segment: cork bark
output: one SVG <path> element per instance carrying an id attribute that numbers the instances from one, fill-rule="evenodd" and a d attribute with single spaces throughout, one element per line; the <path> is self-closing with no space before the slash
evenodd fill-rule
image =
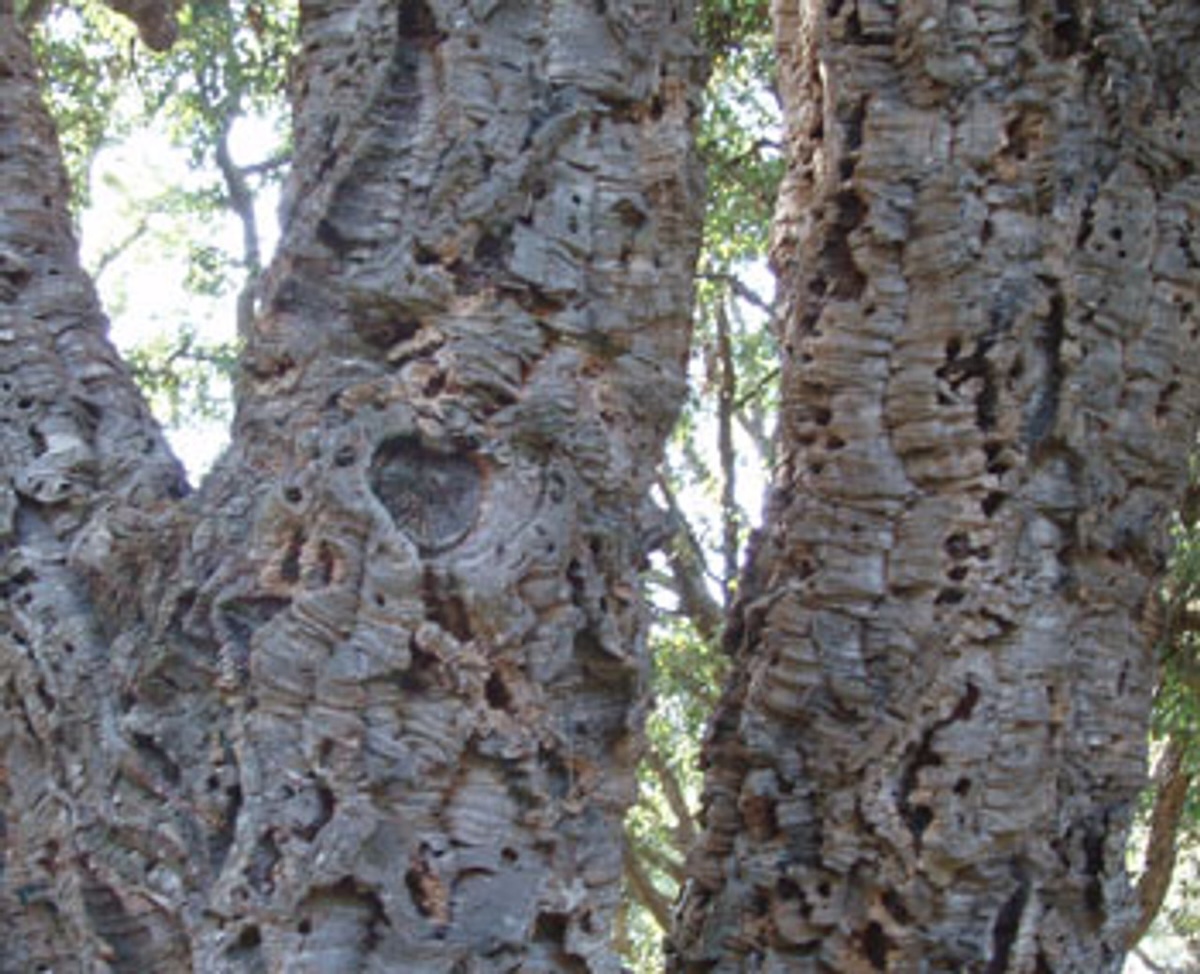
<path id="1" fill-rule="evenodd" d="M 1181 490 L 1196 430 L 1199 266 L 1194 241 L 1200 214 L 1200 9 L 1191 3 L 775 1 L 789 168 L 779 207 L 774 256 L 785 298 L 780 456 L 766 527 L 751 558 L 727 643 L 736 663 L 706 746 L 705 832 L 695 853 L 673 943 L 672 971 L 1117 972 L 1133 912 L 1122 855 L 1134 799 L 1145 778 L 1145 730 L 1154 670 L 1154 586 L 1164 564 L 1164 519 Z"/>
<path id="2" fill-rule="evenodd" d="M 71 238 L 63 173 L 11 5 L 0 5 L 0 931 L 0 970 L 271 972 L 336 971 L 617 971 L 608 938 L 622 871 L 621 818 L 632 797 L 645 689 L 645 614 L 637 596 L 643 499 L 682 396 L 700 189 L 691 140 L 699 68 L 688 1 L 303 0 L 295 85 L 295 170 L 286 193 L 283 244 L 266 276 L 240 368 L 233 444 L 198 491 L 191 494 L 113 351 Z"/>

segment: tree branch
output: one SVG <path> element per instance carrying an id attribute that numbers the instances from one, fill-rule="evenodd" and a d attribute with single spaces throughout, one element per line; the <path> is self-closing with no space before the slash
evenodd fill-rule
<path id="1" fill-rule="evenodd" d="M 29 0 L 20 14 L 20 23 L 27 29 L 42 22 L 53 7 L 53 0 Z M 0 4 L 1 9 L 5 4 Z"/>
<path id="2" fill-rule="evenodd" d="M 666 933 L 670 930 L 672 921 L 671 908 L 668 899 L 659 892 L 626 841 L 622 855 L 625 875 L 631 892 L 636 900 L 649 912 L 662 931 Z"/>
<path id="3" fill-rule="evenodd" d="M 696 825 L 677 776 L 656 748 L 652 744 L 647 746 L 644 758 L 648 766 L 659 780 L 669 806 L 676 819 L 675 844 L 681 851 L 685 852 L 692 847 L 696 836 Z"/>
<path id="4" fill-rule="evenodd" d="M 707 583 L 707 570 L 702 551 L 679 505 L 666 476 L 658 480 L 676 533 L 667 551 L 668 561 L 681 606 L 705 642 L 713 642 L 718 638 L 724 623 L 724 611 L 710 592 Z"/>
<path id="5" fill-rule="evenodd" d="M 174 43 L 178 35 L 178 24 L 175 14 L 176 4 L 170 0 L 104 0 L 105 4 L 116 12 L 125 16 L 135 24 L 144 43 L 153 50 L 161 52 L 168 50 Z"/>
<path id="6" fill-rule="evenodd" d="M 1150 829 L 1142 873 L 1135 888 L 1139 911 L 1137 921 L 1129 937 L 1129 947 L 1134 947 L 1146 933 L 1160 910 L 1170 887 L 1178 852 L 1177 839 L 1192 778 L 1185 765 L 1186 744 L 1173 733 L 1169 738 L 1155 774 L 1155 798 L 1150 820 Z"/>
<path id="7" fill-rule="evenodd" d="M 98 282 L 106 270 L 144 236 L 149 229 L 149 219 L 146 215 L 142 215 L 134 227 L 126 236 L 100 255 L 91 271 L 91 275 L 94 283 Z"/>
<path id="8" fill-rule="evenodd" d="M 737 297 L 752 305 L 770 317 L 774 314 L 774 309 L 770 303 L 754 290 L 744 283 L 737 275 L 726 272 L 710 271 L 705 271 L 698 276 L 703 279 L 727 285 Z"/>
<path id="9" fill-rule="evenodd" d="M 724 301 L 717 301 L 715 311 L 718 369 L 718 454 L 722 477 L 720 502 L 721 506 L 723 570 L 721 579 L 724 607 L 729 608 L 732 586 L 738 574 L 739 540 L 739 513 L 736 500 L 736 457 L 733 439 L 734 412 L 737 388 L 737 377 L 733 359 L 731 332 L 730 324 Z"/>
<path id="10" fill-rule="evenodd" d="M 682 860 L 675 859 L 665 851 L 656 848 L 648 844 L 639 844 L 634 850 L 634 855 L 639 856 L 651 867 L 656 868 L 669 877 L 677 884 L 682 884 L 686 878 L 686 863 Z"/>
<path id="11" fill-rule="evenodd" d="M 1133 952 L 1144 966 L 1154 974 L 1170 974 L 1169 969 L 1158 964 L 1143 951 L 1139 948 L 1134 948 Z"/>
<path id="12" fill-rule="evenodd" d="M 243 170 L 237 166 L 232 157 L 228 142 L 229 132 L 233 119 L 229 118 L 218 134 L 215 151 L 216 160 L 224 181 L 230 207 L 241 222 L 243 233 L 243 262 L 245 269 L 245 280 L 237 298 L 238 333 L 242 335 L 247 335 L 254 315 L 257 285 L 262 269 L 261 252 L 254 203 L 254 195 L 250 189 Z"/>

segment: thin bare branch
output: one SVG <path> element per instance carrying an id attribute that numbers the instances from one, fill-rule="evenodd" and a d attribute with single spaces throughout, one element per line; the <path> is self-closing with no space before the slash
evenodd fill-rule
<path id="1" fill-rule="evenodd" d="M 675 841 L 677 848 L 684 852 L 691 848 L 696 836 L 696 824 L 692 812 L 689 807 L 677 775 L 654 746 L 650 745 L 646 749 L 644 759 L 659 781 L 668 804 L 676 820 Z"/>
<path id="2" fill-rule="evenodd" d="M 156 51 L 166 51 L 173 45 L 178 35 L 178 24 L 175 14 L 176 4 L 170 0 L 103 0 L 107 6 L 131 20 L 137 27 L 142 40 L 147 46 Z"/>
<path id="3" fill-rule="evenodd" d="M 98 282 L 106 270 L 121 257 L 140 240 L 145 236 L 149 229 L 149 217 L 143 214 L 129 233 L 119 241 L 100 255 L 91 271 L 93 282 Z"/>
<path id="4" fill-rule="evenodd" d="M 637 901 L 647 910 L 664 933 L 669 931 L 672 923 L 671 906 L 667 898 L 657 889 L 627 842 L 623 850 L 623 863 L 625 875 L 630 890 Z"/>
<path id="5" fill-rule="evenodd" d="M 669 564 L 681 606 L 705 642 L 713 642 L 718 638 L 724 624 L 724 611 L 709 590 L 707 582 L 708 572 L 703 552 L 682 511 L 666 476 L 660 477 L 659 484 L 665 498 L 672 521 L 676 528 L 674 539 L 667 552 Z"/>
<path id="6" fill-rule="evenodd" d="M 701 279 L 727 285 L 736 296 L 750 304 L 769 316 L 773 315 L 774 309 L 771 303 L 756 291 L 750 287 L 737 275 L 726 272 L 706 271 L 698 275 Z"/>
<path id="7" fill-rule="evenodd" d="M 1192 777 L 1185 765 L 1186 743 L 1172 733 L 1160 758 L 1155 775 L 1155 798 L 1150 820 L 1150 829 L 1142 872 L 1135 891 L 1138 905 L 1138 917 L 1128 942 L 1131 947 L 1135 946 L 1147 932 L 1161 908 L 1170 886 L 1178 854 L 1178 834 Z"/>
<path id="8" fill-rule="evenodd" d="M 719 371 L 717 405 L 718 437 L 717 451 L 721 472 L 721 511 L 723 570 L 721 580 L 724 606 L 727 610 L 731 601 L 732 587 L 738 575 L 739 559 L 739 533 L 740 519 L 736 496 L 736 454 L 733 439 L 734 407 L 737 390 L 737 375 L 733 357 L 730 321 L 724 301 L 718 301 L 715 308 L 716 348 Z"/>

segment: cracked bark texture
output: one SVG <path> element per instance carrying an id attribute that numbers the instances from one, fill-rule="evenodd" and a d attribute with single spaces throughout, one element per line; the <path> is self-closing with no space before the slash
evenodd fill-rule
<path id="1" fill-rule="evenodd" d="M 0 971 L 617 971 L 608 940 L 621 877 L 621 818 L 632 796 L 644 693 L 644 613 L 636 595 L 641 503 L 682 396 L 700 195 L 690 136 L 699 71 L 688 1 L 304 0 L 295 84 L 296 165 L 285 200 L 285 235 L 246 337 L 232 446 L 198 492 L 184 497 L 181 475 L 103 334 L 105 324 L 77 261 L 53 134 L 37 99 L 32 63 L 8 4 L 0 12 L 0 628 Z"/>
<path id="2" fill-rule="evenodd" d="M 1154 584 L 1164 565 L 1164 518 L 1181 492 L 1196 429 L 1199 265 L 1193 244 L 1200 215 L 1200 8 L 1188 3 L 969 3 L 776 0 L 774 5 L 790 167 L 780 201 L 774 255 L 786 303 L 780 458 L 767 525 L 750 560 L 728 642 L 736 667 L 706 743 L 705 830 L 694 856 L 674 938 L 672 971 L 835 971 L 1116 972 L 1133 915 L 1122 855 L 1134 799 L 1145 778 L 1145 732 L 1153 674 Z"/>

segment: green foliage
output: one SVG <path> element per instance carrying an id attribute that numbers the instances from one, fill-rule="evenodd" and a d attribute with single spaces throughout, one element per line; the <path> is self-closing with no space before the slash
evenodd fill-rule
<path id="1" fill-rule="evenodd" d="M 91 260 L 120 338 L 133 318 L 160 322 L 156 337 L 120 340 L 152 405 L 165 425 L 184 430 L 192 420 L 229 420 L 229 380 L 235 360 L 233 339 L 215 337 L 235 295 L 252 290 L 263 263 L 255 203 L 278 188 L 288 157 L 285 87 L 297 16 L 294 2 L 227 0 L 188 4 L 180 12 L 180 37 L 171 51 L 161 57 L 143 48 L 132 25 L 96 0 L 81 0 L 75 7 L 27 11 L 27 21 L 38 21 L 35 43 L 80 209 L 103 197 L 105 213 L 88 215 L 84 236 L 103 241 Z M 187 296 L 182 308 L 165 303 L 150 312 L 137 312 L 125 283 L 148 264 L 177 279 Z M 142 157 L 132 175 L 120 167 L 96 167 L 99 152 L 137 145 L 127 154 Z M 161 142 L 146 142 L 146 130 L 165 133 L 180 163 L 164 177 Z M 236 130 L 248 129 L 253 160 L 242 166 L 232 158 Z M 227 232 L 233 215 L 241 232 Z"/>
<path id="2" fill-rule="evenodd" d="M 132 349 L 125 357 L 156 415 L 169 426 L 179 429 L 206 420 L 227 420 L 231 406 L 228 396 L 228 383 L 222 380 L 232 374 L 237 361 L 238 342 L 208 342 L 200 337 L 195 326 L 185 325 L 175 335 L 162 334 Z"/>
<path id="3" fill-rule="evenodd" d="M 778 110 L 772 93 L 774 68 L 767 3 L 711 0 L 702 9 L 702 32 L 713 60 L 699 140 L 709 179 L 704 246 L 699 266 L 689 400 L 673 436 L 665 488 L 678 499 L 702 558 L 696 583 L 719 603 L 736 589 L 736 566 L 766 477 L 775 408 L 776 344 L 771 325 L 773 285 L 765 265 L 774 201 L 783 166 L 778 143 Z M 696 825 L 702 776 L 699 766 L 700 741 L 724 680 L 729 661 L 715 638 L 704 638 L 699 620 L 690 617 L 676 577 L 664 568 L 650 578 L 648 592 L 655 614 L 651 637 L 654 706 L 647 728 L 649 754 L 639 770 L 639 800 L 627 821 L 627 839 L 662 908 L 676 899 L 688 839 Z M 625 923 L 625 961 L 637 972 L 662 971 L 662 929 L 630 883 L 630 907 Z"/>
<path id="4" fill-rule="evenodd" d="M 742 45 L 715 58 L 698 142 L 709 178 L 703 266 L 711 273 L 726 273 L 741 263 L 763 259 L 769 242 L 770 221 L 784 164 L 778 139 L 779 111 L 773 93 L 774 58 L 770 33 L 762 30 L 746 36 Z"/>
<path id="5" fill-rule="evenodd" d="M 1200 455 L 1193 457 L 1191 482 L 1172 529 L 1174 545 L 1166 581 L 1161 592 L 1163 624 L 1159 652 L 1161 664 L 1150 735 L 1152 753 L 1163 751 L 1168 742 L 1183 749 L 1183 770 L 1194 779 L 1200 774 Z M 1142 946 L 1155 956 L 1187 950 L 1194 961 L 1200 957 L 1200 876 L 1195 855 L 1200 848 L 1200 792 L 1194 780 L 1188 790 L 1175 839 L 1175 869 L 1171 889 Z M 1140 839 L 1148 832 L 1159 781 L 1144 789 L 1139 805 L 1134 837 Z"/>
<path id="6" fill-rule="evenodd" d="M 1166 582 L 1162 591 L 1164 621 L 1162 642 L 1159 648 L 1162 665 L 1162 676 L 1153 715 L 1152 738 L 1159 739 L 1173 736 L 1187 743 L 1187 765 L 1191 771 L 1200 771 L 1200 523 L 1186 500 L 1172 528 L 1173 549 Z M 1187 497 L 1200 495 L 1200 471 L 1194 461 L 1192 484 Z M 1200 816 L 1189 822 L 1190 828 L 1200 830 Z"/>
<path id="7" fill-rule="evenodd" d="M 715 57 L 719 57 L 769 33 L 770 7 L 768 0 L 702 0 L 699 10 L 699 20 L 701 36 L 707 50 Z"/>
<path id="8" fill-rule="evenodd" d="M 136 31 L 131 24 L 98 2 L 85 0 L 77 5 L 56 7 L 33 34 L 34 49 L 46 80 L 42 90 L 58 126 L 59 137 L 73 190 L 73 202 L 78 210 L 88 202 L 88 177 L 93 159 L 102 146 L 129 133 L 134 123 L 136 92 L 131 91 L 131 80 L 137 60 Z"/>

